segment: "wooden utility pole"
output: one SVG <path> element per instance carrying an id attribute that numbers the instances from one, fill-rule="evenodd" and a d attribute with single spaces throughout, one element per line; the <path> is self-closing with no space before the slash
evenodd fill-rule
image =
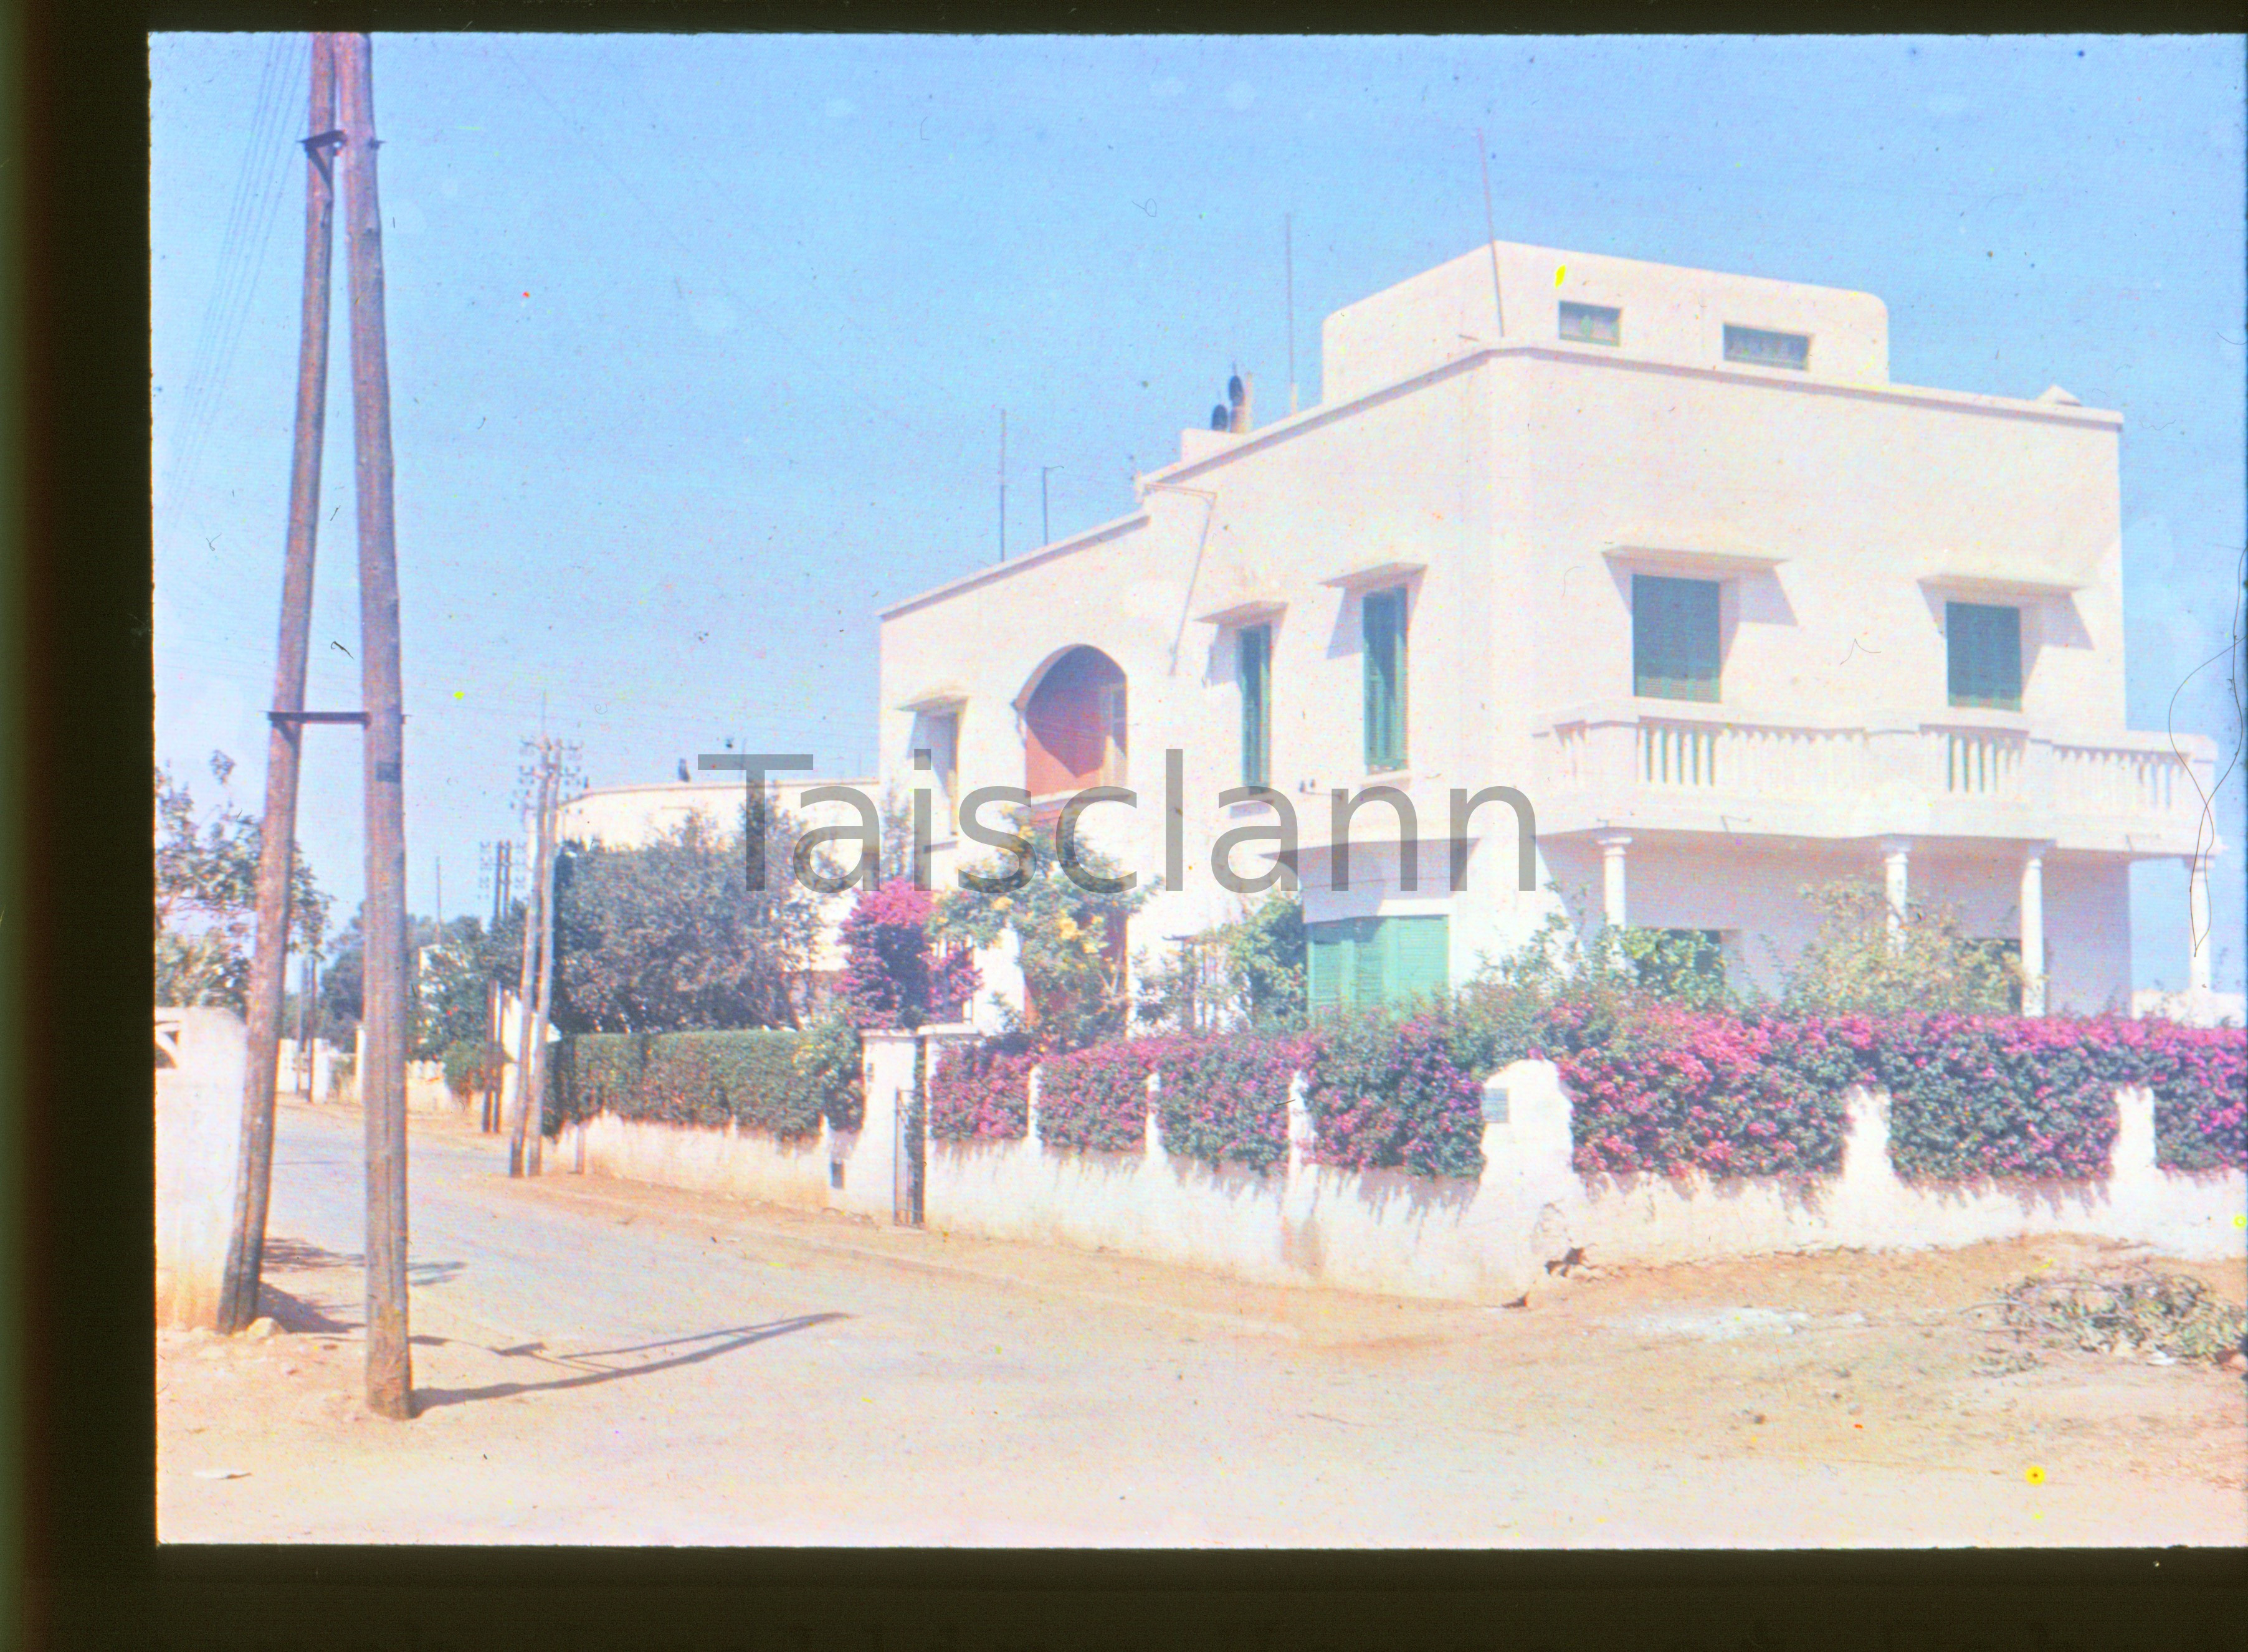
<path id="1" fill-rule="evenodd" d="M 564 775 L 559 752 L 550 748 L 547 799 L 540 893 L 540 963 L 527 1097 L 523 1108 L 528 1121 L 527 1174 L 534 1176 L 541 1174 L 544 1130 L 543 1107 L 555 959 L 554 933 L 556 923 L 555 878 L 559 847 L 559 805 Z"/>
<path id="2" fill-rule="evenodd" d="M 225 1334 L 241 1331 L 257 1316 L 271 1181 L 279 1041 L 290 927 L 294 842 L 326 408 L 334 189 L 332 168 L 334 81 L 332 37 L 313 36 L 310 78 L 305 258 L 293 461 L 257 891 L 257 931 L 249 984 L 247 1061 L 229 1250 L 222 1279 L 217 1328 Z"/>
<path id="3" fill-rule="evenodd" d="M 406 856 L 402 788 L 402 692 L 383 273 L 370 39 L 363 33 L 334 37 L 342 119 L 359 539 L 366 820 L 366 911 L 363 966 L 366 1059 L 360 1074 L 366 1150 L 367 1400 L 374 1413 L 398 1420 L 414 1416 L 408 1333 L 407 1168 L 405 1078 L 409 991 L 407 970 Z"/>
<path id="4" fill-rule="evenodd" d="M 518 1008 L 516 1104 L 510 1151 L 510 1176 L 519 1177 L 525 1174 L 526 1137 L 532 1107 L 534 1072 L 533 1009 L 540 973 L 541 943 L 545 929 L 546 867 L 549 855 L 549 813 L 552 780 L 552 750 L 543 737 L 538 744 L 538 765 L 532 785 L 536 824 L 536 840 L 530 895 L 524 918 L 524 936 Z"/>

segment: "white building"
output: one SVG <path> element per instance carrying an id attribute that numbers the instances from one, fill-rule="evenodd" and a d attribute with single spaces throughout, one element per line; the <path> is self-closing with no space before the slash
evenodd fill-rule
<path id="1" fill-rule="evenodd" d="M 1091 805 L 1082 830 L 1163 890 L 1134 921 L 1134 953 L 1237 908 L 1212 874 L 1219 835 L 1294 815 L 1317 996 L 1348 1000 L 1464 977 L 1524 941 L 1554 905 L 1546 883 L 1587 894 L 1589 920 L 1716 932 L 1741 967 L 1767 984 L 1813 927 L 1799 887 L 1856 873 L 1884 878 L 1891 898 L 1957 904 L 1977 935 L 2020 945 L 2033 977 L 2027 1004 L 2091 1010 L 2130 998 L 2128 866 L 2150 856 L 2190 859 L 2194 987 L 2209 988 L 2210 742 L 2126 727 L 2117 415 L 2053 388 L 2033 401 L 1890 383 L 1885 306 L 1866 294 L 1504 243 L 1475 251 L 1328 317 L 1319 402 L 1264 427 L 1186 431 L 1178 463 L 1141 477 L 1133 513 L 897 604 L 882 615 L 881 763 L 886 780 L 942 789 L 936 880 L 957 875 L 956 806 L 977 787 L 1024 788 L 1051 818 L 1065 795 L 1094 784 L 1130 788 L 1138 801 Z M 1376 797 L 1354 813 L 1347 888 L 1335 887 L 1333 792 L 1399 793 L 1418 821 L 1417 888 L 1401 862 L 1398 810 Z M 1535 809 L 1534 887 L 1519 888 L 1516 811 L 1489 800 L 1453 831 L 1454 799 L 1504 785 Z M 1168 751 L 1180 752 L 1179 853 L 1164 846 Z M 1270 869 L 1271 836 L 1231 857 L 1238 874 Z M 1450 887 L 1455 836 L 1465 876 Z"/>

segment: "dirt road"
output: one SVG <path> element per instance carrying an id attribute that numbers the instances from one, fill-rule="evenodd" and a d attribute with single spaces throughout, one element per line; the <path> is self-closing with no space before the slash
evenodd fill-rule
<path id="1" fill-rule="evenodd" d="M 269 1308 L 284 1329 L 264 1341 L 159 1334 L 159 1528 L 167 1541 L 1410 1546 L 2238 1545 L 2248 1540 L 2248 1402 L 2241 1378 L 2215 1369 L 2060 1352 L 2002 1375 L 1988 1355 L 2005 1346 L 1961 1310 L 2037 1269 L 2114 1262 L 2114 1250 L 2067 1240 L 1916 1256 L 1841 1255 L 1556 1279 L 1518 1311 L 1248 1286 L 1121 1259 L 896 1230 L 562 1174 L 510 1183 L 497 1140 L 417 1119 L 412 1153 L 415 1422 L 382 1422 L 360 1407 L 360 1121 L 355 1112 L 284 1107 L 275 1176 Z M 2248 1281 L 2233 1264 L 2197 1272 L 2237 1302 Z"/>

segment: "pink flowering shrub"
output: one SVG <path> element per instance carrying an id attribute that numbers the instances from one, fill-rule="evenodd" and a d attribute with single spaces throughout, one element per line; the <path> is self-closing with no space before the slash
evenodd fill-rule
<path id="1" fill-rule="evenodd" d="M 1869 1077 L 1890 1094 L 1890 1157 L 1901 1179 L 1916 1182 L 1996 1180 L 2098 1180 L 2108 1176 L 2117 1124 L 2114 1089 L 2135 1078 L 2136 1064 L 2128 1023 L 2105 1018 L 2095 1020 L 1946 1014 L 1872 1023 L 1864 1033 Z"/>
<path id="2" fill-rule="evenodd" d="M 1398 1169 L 1420 1176 L 1476 1178 L 1483 1170 L 1481 1083 L 1477 1075 L 1459 1065 L 1455 1054 L 1455 1029 L 1441 1016 L 1425 1013 L 1398 1024 L 1369 1018 L 1325 1028 L 1309 1045 L 1308 1101 L 1318 1132 L 1310 1156 L 1316 1162 L 1348 1169 Z"/>
<path id="3" fill-rule="evenodd" d="M 1040 1140 L 1045 1145 L 1077 1150 L 1135 1151 L 1143 1148 L 1149 1101 L 1147 1086 L 1153 1040 L 1125 1040 L 1101 1044 L 1038 1064 L 1038 1111 Z"/>
<path id="4" fill-rule="evenodd" d="M 1288 1099 L 1294 1074 L 1309 1064 L 1309 1043 L 1302 1038 L 1250 1036 L 1182 1037 L 1146 1039 L 1159 1080 L 1157 1099 L 1162 1140 L 1166 1151 L 1215 1167 L 1227 1162 L 1262 1173 L 1287 1160 Z"/>
<path id="5" fill-rule="evenodd" d="M 981 978 L 967 947 L 956 943 L 936 949 L 929 936 L 934 907 L 930 895 L 906 880 L 895 879 L 860 893 L 841 926 L 840 937 L 847 958 L 839 990 L 846 1018 L 859 1028 L 913 1028 L 955 1013 L 977 991 Z"/>
<path id="6" fill-rule="evenodd" d="M 2248 1168 L 2248 1033 L 2239 1029 L 2190 1027 L 2162 1019 L 2114 1023 L 2111 1037 L 2134 1054 L 2132 1081 L 2153 1089 L 2156 1162 L 2164 1169 L 2188 1171 Z"/>
<path id="7" fill-rule="evenodd" d="M 929 1080 L 929 1129 L 935 1138 L 946 1141 L 1017 1140 L 1027 1134 L 1030 1073 L 1038 1062 L 1037 1055 L 1004 1039 L 990 1039 L 947 1051 Z"/>
<path id="8" fill-rule="evenodd" d="M 1579 1005 L 1563 1004 L 1548 1015 L 1542 1032 L 1550 1055 L 1573 1098 L 1573 1163 L 1580 1174 L 1648 1172 L 1674 1176 L 1693 1169 L 1717 1177 L 1830 1173 L 1840 1169 L 1845 1116 L 1833 1054 L 1822 1027 L 1649 1005 L 1599 1025 Z"/>

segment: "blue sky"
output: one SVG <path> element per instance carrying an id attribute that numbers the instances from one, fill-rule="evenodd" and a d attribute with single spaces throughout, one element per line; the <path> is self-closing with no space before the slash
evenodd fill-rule
<path id="1" fill-rule="evenodd" d="M 403 615 L 411 906 L 472 909 L 479 842 L 514 833 L 518 741 L 541 726 L 581 742 L 593 784 L 657 780 L 723 740 L 816 753 L 825 773 L 872 769 L 877 608 L 996 557 L 998 409 L 1009 415 L 1011 551 L 1039 542 L 1038 466 L 1048 466 L 1056 537 L 1124 512 L 1133 470 L 1162 464 L 1242 365 L 1267 410 L 1286 405 L 1282 215 L 1294 216 L 1297 379 L 1316 399 L 1319 320 L 1330 311 L 1482 243 L 1484 216 L 1474 133 L 1485 129 L 1502 238 L 1867 290 L 1888 302 L 1896 380 L 2027 398 L 2053 383 L 2122 413 L 2131 722 L 2238 739 L 2222 657 L 2232 619 L 2244 527 L 2243 68 L 2238 39 L 932 39 L 449 35 L 375 39 Z M 273 157 L 304 131 L 304 37 L 157 36 L 150 46 L 158 755 L 206 791 L 214 746 L 237 758 L 233 795 L 257 806 L 287 497 L 302 235 L 302 169 Z M 358 623 L 343 289 L 339 281 L 310 705 L 356 705 Z M 361 889 L 357 750 L 347 731 L 312 730 L 299 834 L 346 912 Z M 2138 983 L 2183 984 L 2183 870 L 2162 864 L 2134 874 Z M 2238 770 L 2223 792 L 2218 986 L 2242 985 Z"/>

